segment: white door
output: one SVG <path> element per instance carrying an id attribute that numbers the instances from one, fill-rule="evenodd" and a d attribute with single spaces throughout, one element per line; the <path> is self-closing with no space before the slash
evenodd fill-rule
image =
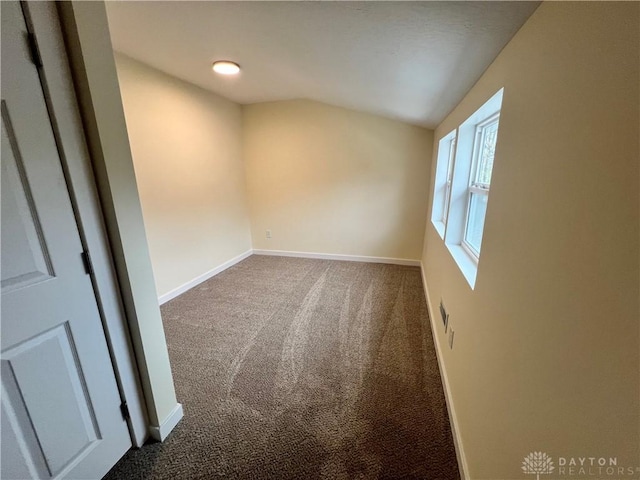
<path id="1" fill-rule="evenodd" d="M 31 58 L 25 20 L 19 3 L 1 1 L 1 114 L 2 118 L 1 173 L 1 328 L 0 332 L 1 384 L 1 479 L 54 478 L 100 479 L 132 445 L 127 426 L 120 409 L 121 402 L 90 276 L 86 272 L 82 257 L 83 249 L 37 70 Z"/>

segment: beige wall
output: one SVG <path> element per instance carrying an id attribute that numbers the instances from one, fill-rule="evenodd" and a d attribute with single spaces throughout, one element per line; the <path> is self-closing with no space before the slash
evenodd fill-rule
<path id="1" fill-rule="evenodd" d="M 498 89 L 504 87 L 504 99 L 484 238 L 476 286 L 472 292 L 430 221 L 426 228 L 424 263 L 432 307 L 444 298 L 456 336 L 453 350 L 449 349 L 439 320 L 436 333 L 443 347 L 440 353 L 445 365 L 470 476 L 475 479 L 530 478 L 519 470 L 524 456 L 535 450 L 557 456 L 618 457 L 619 465 L 640 466 L 639 417 L 639 206 L 638 197 L 639 153 L 639 3 L 544 2 L 458 106 L 436 130 L 436 141 L 461 123 Z"/>
<path id="2" fill-rule="evenodd" d="M 158 294 L 163 295 L 251 249 L 250 227 L 245 198 L 245 185 L 242 155 L 242 115 L 240 106 L 219 96 L 167 75 L 117 53 L 116 61 L 130 141 Z"/>
<path id="3" fill-rule="evenodd" d="M 432 131 L 375 116 L 305 100 L 266 103 L 244 106 L 244 149 L 251 216 L 253 248 L 261 249 L 414 259 L 420 259 L 427 208 L 429 170 L 432 145 Z M 272 239 L 265 238 L 266 229 L 272 230 Z"/>

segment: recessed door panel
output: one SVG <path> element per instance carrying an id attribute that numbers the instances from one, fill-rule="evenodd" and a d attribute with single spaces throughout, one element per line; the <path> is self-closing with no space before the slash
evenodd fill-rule
<path id="1" fill-rule="evenodd" d="M 42 232 L 26 175 L 6 104 L 3 100 L 1 105 L 2 119 L 2 153 L 3 157 L 1 176 L 1 209 L 2 227 L 1 231 L 2 281 L 2 292 L 45 280 L 53 276 L 53 270 Z"/>
<path id="2" fill-rule="evenodd" d="M 20 423 L 24 424 L 28 422 L 28 417 L 26 410 L 18 413 L 12 407 L 8 392 L 2 391 L 2 439 L 0 457 L 12 460 L 0 462 L 0 478 L 5 479 L 49 478 L 50 474 L 39 451 L 37 441 L 33 432 L 28 430 L 25 434 L 20 427 Z M 36 459 L 33 458 L 31 452 L 36 452 Z"/>
<path id="3" fill-rule="evenodd" d="M 88 395 L 86 385 L 77 357 L 77 353 L 70 333 L 69 324 L 65 323 L 14 348 L 3 355 L 3 371 L 11 374 L 3 376 L 3 382 L 6 392 L 14 389 L 21 394 L 21 401 L 25 410 L 29 412 L 30 422 L 26 425 L 20 425 L 22 431 L 32 428 L 42 452 L 49 471 L 54 475 L 62 470 L 72 461 L 90 447 L 99 437 L 97 422 Z M 64 432 L 64 442 L 60 438 L 60 432 Z"/>

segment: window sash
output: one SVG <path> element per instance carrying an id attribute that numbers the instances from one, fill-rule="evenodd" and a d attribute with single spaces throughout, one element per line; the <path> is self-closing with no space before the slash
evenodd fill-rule
<path id="1" fill-rule="evenodd" d="M 472 205 L 472 196 L 475 195 L 483 196 L 488 199 L 489 190 L 474 188 L 472 191 L 471 187 L 467 197 L 467 206 L 465 218 L 465 227 L 461 243 L 461 245 L 474 261 L 477 263 L 479 259 L 480 249 L 475 247 L 472 243 L 467 240 L 470 234 L 469 228 L 472 212 L 471 213 Z M 484 217 L 482 220 L 483 226 L 482 230 L 484 230 Z M 486 211 L 485 216 L 486 218 Z"/>
<path id="2" fill-rule="evenodd" d="M 467 195 L 467 201 L 464 228 L 461 245 L 474 262 L 478 263 L 481 246 L 479 244 L 477 249 L 468 239 L 470 234 L 470 226 L 472 218 L 472 203 L 474 195 L 485 196 L 485 202 L 488 198 L 490 187 L 490 183 L 480 182 L 478 177 L 482 160 L 482 153 L 486 139 L 486 129 L 495 125 L 499 126 L 500 111 L 485 119 L 476 126 L 473 152 L 472 153 L 472 166 L 470 171 Z M 482 232 L 484 230 L 484 222 L 485 218 L 482 218 Z M 482 233 L 480 234 L 480 243 L 482 240 Z M 481 219 L 475 219 L 477 222 Z"/>
<path id="3" fill-rule="evenodd" d="M 497 112 L 481 122 L 476 126 L 474 144 L 472 156 L 472 167 L 470 177 L 469 185 L 472 186 L 489 189 L 490 185 L 490 178 L 488 183 L 482 182 L 479 179 L 480 168 L 482 163 L 482 152 L 483 152 L 486 139 L 486 131 L 495 124 L 498 129 L 499 125 L 500 112 Z"/>
<path id="4" fill-rule="evenodd" d="M 447 166 L 443 204 L 442 223 L 446 225 L 447 223 L 452 185 L 453 167 L 455 155 L 456 139 L 455 135 L 450 141 L 449 148 L 449 152 Z"/>

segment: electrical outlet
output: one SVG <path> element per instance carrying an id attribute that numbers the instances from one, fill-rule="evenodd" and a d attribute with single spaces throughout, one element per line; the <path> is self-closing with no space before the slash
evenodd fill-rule
<path id="1" fill-rule="evenodd" d="M 454 336 L 454 332 L 451 328 L 449 335 L 449 344 L 451 350 L 453 347 Z"/>
<path id="2" fill-rule="evenodd" d="M 266 238 L 271 240 L 272 236 L 271 230 L 266 230 Z"/>

